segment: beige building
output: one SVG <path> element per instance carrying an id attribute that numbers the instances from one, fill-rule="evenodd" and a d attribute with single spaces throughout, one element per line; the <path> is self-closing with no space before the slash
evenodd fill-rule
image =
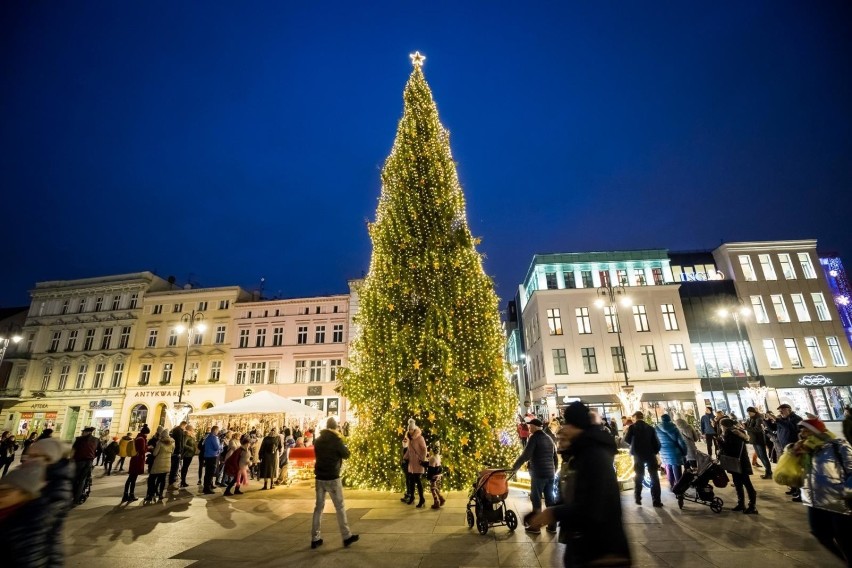
<path id="1" fill-rule="evenodd" d="M 170 288 L 169 283 L 149 272 L 64 281 L 39 282 L 31 292 L 32 301 L 22 331 L 23 339 L 7 360 L 12 366 L 6 392 L 15 395 L 4 402 L 3 427 L 19 435 L 52 427 L 61 439 L 70 440 L 86 426 L 95 426 L 99 431 L 109 429 L 114 432 L 124 408 L 126 386 L 134 343 L 140 331 L 140 318 L 146 295 Z"/>
<path id="2" fill-rule="evenodd" d="M 132 357 L 129 362 L 126 398 L 119 424 L 122 431 L 136 431 L 144 422 L 153 428 L 159 425 L 169 427 L 173 425 L 169 415 L 179 398 L 193 410 L 207 408 L 226 402 L 226 385 L 235 376 L 231 347 L 236 332 L 232 320 L 235 304 L 251 300 L 251 295 L 238 286 L 209 288 L 189 288 L 150 293 L 142 300 Z M 196 325 L 192 334 L 188 333 L 188 321 L 194 317 Z"/>

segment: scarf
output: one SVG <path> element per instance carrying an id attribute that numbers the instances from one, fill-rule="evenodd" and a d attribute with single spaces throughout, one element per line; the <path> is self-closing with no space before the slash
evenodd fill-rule
<path id="1" fill-rule="evenodd" d="M 820 449 L 827 443 L 836 438 L 829 430 L 818 435 L 811 435 L 805 440 L 800 442 L 803 449 L 805 450 L 801 458 L 801 463 L 805 471 L 808 472 L 812 471 L 812 462 L 813 454 Z"/>

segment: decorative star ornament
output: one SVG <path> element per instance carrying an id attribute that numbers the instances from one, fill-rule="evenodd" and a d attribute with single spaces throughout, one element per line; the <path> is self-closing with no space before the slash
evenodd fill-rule
<path id="1" fill-rule="evenodd" d="M 412 63 L 415 67 L 422 67 L 425 61 L 426 57 L 420 54 L 418 50 L 410 56 Z"/>
<path id="2" fill-rule="evenodd" d="M 422 365 L 419 360 L 416 359 L 413 365 L 414 369 L 418 370 L 420 369 Z"/>

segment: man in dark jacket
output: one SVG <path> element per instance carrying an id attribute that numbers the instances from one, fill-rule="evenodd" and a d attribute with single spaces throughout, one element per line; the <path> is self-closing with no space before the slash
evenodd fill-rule
<path id="1" fill-rule="evenodd" d="M 714 415 L 711 407 L 706 407 L 705 414 L 701 417 L 700 426 L 700 430 L 705 439 L 708 454 L 712 459 L 713 453 L 713 448 L 717 446 L 717 432 L 714 425 Z"/>
<path id="2" fill-rule="evenodd" d="M 554 440 L 543 431 L 543 423 L 538 419 L 533 419 L 528 422 L 530 435 L 523 451 L 512 467 L 513 471 L 519 469 L 524 463 L 528 462 L 531 486 L 530 497 L 533 513 L 539 513 L 542 509 L 541 501 L 543 495 L 546 506 L 550 507 L 555 504 L 554 495 L 554 487 L 556 468 L 558 462 Z M 540 529 L 526 526 L 527 533 L 540 534 Z M 556 524 L 547 526 L 548 532 L 556 532 Z"/>
<path id="3" fill-rule="evenodd" d="M 766 445 L 766 434 L 764 428 L 764 420 L 758 411 L 753 406 L 747 409 L 748 418 L 745 423 L 745 429 L 749 436 L 749 443 L 751 443 L 757 455 L 764 467 L 764 472 L 763 479 L 772 479 L 771 463 L 768 457 Z"/>
<path id="4" fill-rule="evenodd" d="M 642 488 L 646 468 L 651 481 L 651 494 L 654 507 L 662 507 L 661 494 L 657 456 L 660 450 L 660 443 L 654 428 L 647 424 L 644 420 L 644 415 L 640 410 L 633 414 L 635 422 L 629 429 L 625 437 L 625 442 L 630 445 L 634 461 L 635 482 L 634 493 L 636 505 L 641 505 Z"/>
<path id="5" fill-rule="evenodd" d="M 72 460 L 75 466 L 75 474 L 73 486 L 73 496 L 75 504 L 80 504 L 82 494 L 86 480 L 91 473 L 99 444 L 99 440 L 93 436 L 94 427 L 87 427 L 82 430 L 82 435 L 76 438 L 72 446 L 73 452 Z"/>
<path id="6" fill-rule="evenodd" d="M 349 457 L 349 451 L 337 429 L 337 421 L 333 418 L 328 418 L 326 429 L 321 431 L 320 436 L 314 441 L 315 459 L 316 502 L 313 515 L 311 548 L 314 549 L 323 544 L 320 530 L 321 518 L 324 507 L 326 494 L 329 494 L 334 505 L 338 523 L 345 548 L 359 540 L 359 535 L 352 533 L 349 527 L 344 502 L 342 483 L 340 477 L 340 471 L 343 460 Z"/>
<path id="7" fill-rule="evenodd" d="M 573 402 L 565 409 L 558 437 L 560 450 L 564 449 L 562 504 L 550 508 L 530 518 L 530 526 L 538 527 L 559 522 L 559 542 L 566 544 L 564 566 L 621 566 L 626 567 L 631 565 L 630 551 L 623 527 L 619 488 L 613 464 L 616 448 L 615 443 L 610 433 L 592 425 L 589 416 L 589 409 L 580 402 Z"/>
<path id="8" fill-rule="evenodd" d="M 783 403 L 777 409 L 779 415 L 774 415 L 771 413 L 767 413 L 768 417 L 767 425 L 770 430 L 776 433 L 779 450 L 779 458 L 784 449 L 790 444 L 795 444 L 798 440 L 798 425 L 803 419 L 794 412 L 789 404 Z M 800 490 L 797 488 L 789 487 L 787 494 L 792 496 L 792 499 L 797 502 L 801 502 Z"/>
<path id="9" fill-rule="evenodd" d="M 174 447 L 176 451 L 172 452 L 169 476 L 169 480 L 170 489 L 177 489 L 177 478 L 180 467 L 182 452 L 185 442 L 185 429 L 187 425 L 187 421 L 183 421 L 169 433 L 175 443 Z"/>

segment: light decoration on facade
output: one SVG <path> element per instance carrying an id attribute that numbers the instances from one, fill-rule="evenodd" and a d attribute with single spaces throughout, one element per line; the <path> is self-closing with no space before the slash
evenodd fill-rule
<path id="1" fill-rule="evenodd" d="M 832 378 L 828 378 L 822 375 L 805 375 L 797 381 L 799 385 L 804 386 L 823 386 L 833 384 Z"/>
<path id="2" fill-rule="evenodd" d="M 834 256 L 822 257 L 819 260 L 821 268 L 822 267 L 839 315 L 840 322 L 846 334 L 848 340 L 852 345 L 852 304 L 850 304 L 850 298 L 852 298 L 852 290 L 847 273 L 839 257 L 835 255 Z"/>
<path id="3" fill-rule="evenodd" d="M 625 415 L 630 416 L 641 408 L 641 394 L 634 390 L 632 386 L 624 386 L 618 391 L 617 395 L 625 411 Z"/>
<path id="4" fill-rule="evenodd" d="M 191 405 L 183 402 L 175 402 L 172 408 L 166 409 L 166 413 L 169 420 L 173 426 L 179 425 L 182 421 L 186 420 L 191 410 Z"/>
<path id="5" fill-rule="evenodd" d="M 753 405 L 762 411 L 765 405 L 766 397 L 768 393 L 768 389 L 766 386 L 762 386 L 759 381 L 748 381 L 747 386 L 743 389 L 752 402 Z"/>

